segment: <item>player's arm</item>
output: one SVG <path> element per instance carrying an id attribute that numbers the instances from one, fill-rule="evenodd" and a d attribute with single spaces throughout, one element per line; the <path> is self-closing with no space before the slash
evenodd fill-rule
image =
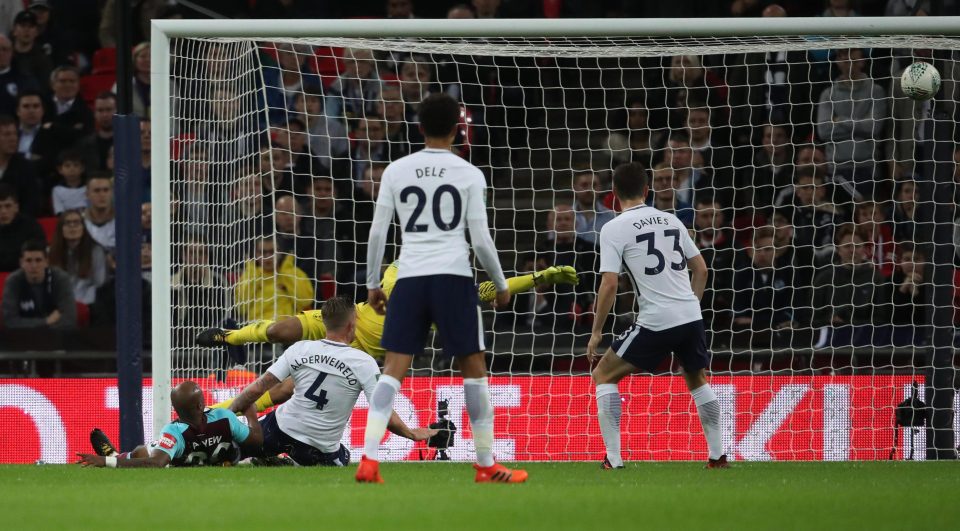
<path id="1" fill-rule="evenodd" d="M 367 302 L 375 311 L 381 315 L 385 313 L 386 298 L 380 286 L 382 260 L 390 223 L 393 219 L 395 211 L 393 192 L 390 187 L 392 180 L 388 179 L 390 166 L 384 172 L 368 239 L 367 254 L 367 287 L 368 293 Z"/>
<path id="2" fill-rule="evenodd" d="M 169 465 L 171 461 L 171 457 L 166 452 L 156 449 L 147 449 L 148 457 L 139 457 L 119 458 L 115 456 L 101 456 L 93 454 L 78 453 L 78 464 L 84 467 L 136 468 L 163 468 Z"/>
<path id="3" fill-rule="evenodd" d="M 234 440 L 244 448 L 250 450 L 254 450 L 260 448 L 263 442 L 263 436 L 262 429 L 256 414 L 257 412 L 255 407 L 252 405 L 243 412 L 247 422 L 245 425 L 232 415 L 230 417 L 231 434 Z"/>
<path id="4" fill-rule="evenodd" d="M 601 355 L 597 350 L 602 337 L 603 329 L 610 311 L 615 301 L 619 283 L 619 273 L 622 267 L 622 249 L 617 243 L 613 241 L 611 224 L 607 224 L 600 231 L 600 264 L 599 271 L 602 275 L 595 302 L 595 313 L 591 337 L 588 343 L 587 352 L 588 358 L 591 363 Z"/>
<path id="5" fill-rule="evenodd" d="M 688 269 L 691 271 L 691 286 L 698 299 L 702 299 L 706 284 L 708 275 L 708 268 L 701 254 L 687 260 Z"/>
<path id="6" fill-rule="evenodd" d="M 411 429 L 406 425 L 395 411 L 393 411 L 387 425 L 388 430 L 392 433 L 405 438 L 415 441 L 419 441 L 428 439 L 437 433 L 439 430 L 427 427 Z"/>
<path id="7" fill-rule="evenodd" d="M 510 293 L 507 282 L 504 276 L 497 251 L 489 230 L 485 201 L 485 186 L 482 174 L 478 174 L 475 184 L 468 189 L 466 220 L 474 251 L 478 260 L 495 286 L 497 293 L 492 305 L 496 308 L 505 306 L 510 301 Z"/>
<path id="8" fill-rule="evenodd" d="M 538 286 L 547 286 L 557 284 L 568 284 L 575 285 L 579 283 L 576 269 L 571 266 L 551 266 L 530 274 L 507 278 L 508 289 L 511 295 L 526 292 Z M 477 287 L 481 302 L 492 302 L 496 296 L 496 286 L 490 281 L 484 281 Z"/>
<path id="9" fill-rule="evenodd" d="M 244 412 L 260 398 L 265 393 L 276 385 L 281 383 L 280 379 L 268 370 L 255 381 L 247 386 L 238 396 L 234 398 L 233 402 L 230 406 L 230 410 L 234 412 Z"/>

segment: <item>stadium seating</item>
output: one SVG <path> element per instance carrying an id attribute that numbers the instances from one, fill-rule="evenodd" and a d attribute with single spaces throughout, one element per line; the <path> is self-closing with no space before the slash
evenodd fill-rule
<path id="1" fill-rule="evenodd" d="M 43 230 L 45 235 L 46 240 L 48 244 L 52 242 L 55 234 L 58 221 L 58 217 L 44 217 L 36 219 Z"/>
<path id="2" fill-rule="evenodd" d="M 116 72 L 116 48 L 111 47 L 109 48 L 102 48 L 94 52 L 92 64 L 92 74 L 97 75 L 114 75 Z"/>

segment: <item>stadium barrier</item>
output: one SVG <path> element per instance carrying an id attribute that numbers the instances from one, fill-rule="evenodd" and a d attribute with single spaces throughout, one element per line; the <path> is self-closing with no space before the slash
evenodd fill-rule
<path id="1" fill-rule="evenodd" d="M 734 460 L 887 460 L 894 443 L 894 411 L 897 404 L 910 396 L 913 379 L 908 376 L 790 376 L 715 376 L 711 382 L 721 401 L 725 447 Z M 117 379 L 62 379 L 0 379 L 0 463 L 72 463 L 75 453 L 89 451 L 88 433 L 97 426 L 115 440 L 119 431 Z M 602 440 L 599 433 L 590 377 L 492 377 L 489 390 L 497 413 L 495 451 L 501 460 L 595 460 L 602 455 Z M 705 460 L 706 448 L 693 403 L 685 391 L 682 376 L 636 376 L 621 384 L 624 403 L 624 456 L 629 460 Z M 412 377 L 405 380 L 395 408 L 408 424 L 419 427 L 436 421 L 437 400 L 448 399 L 451 419 L 458 429 L 450 455 L 453 460 L 472 460 L 473 446 L 459 378 L 448 377 Z M 424 455 L 425 445 L 390 435 L 380 449 L 383 460 L 415 460 Z M 366 417 L 366 402 L 362 395 L 343 439 L 359 457 Z M 245 381 L 222 382 L 202 381 L 209 404 L 237 394 Z M 142 389 L 145 434 L 152 433 L 152 383 L 147 378 Z M 925 458 L 925 430 L 918 430 L 912 438 L 902 431 L 898 441 L 912 441 L 916 459 Z M 894 459 L 905 459 L 910 453 L 901 447 L 894 453 Z"/>

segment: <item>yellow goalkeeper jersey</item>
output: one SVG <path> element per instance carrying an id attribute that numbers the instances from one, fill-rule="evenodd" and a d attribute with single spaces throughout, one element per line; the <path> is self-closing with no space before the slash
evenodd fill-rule
<path id="1" fill-rule="evenodd" d="M 356 304 L 357 317 L 356 337 L 351 346 L 366 352 L 376 358 L 383 358 L 385 351 L 380 344 L 383 333 L 385 316 L 379 314 L 365 302 Z M 318 310 L 309 310 L 303 312 L 300 319 L 304 330 L 303 339 L 312 340 L 318 340 L 326 337 L 326 331 L 322 319 L 322 312 Z M 397 279 L 397 265 L 395 261 L 385 270 L 381 285 L 384 293 L 388 300 Z"/>

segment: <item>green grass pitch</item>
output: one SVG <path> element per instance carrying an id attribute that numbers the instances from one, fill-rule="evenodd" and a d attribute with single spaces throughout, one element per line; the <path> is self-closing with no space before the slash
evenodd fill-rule
<path id="1" fill-rule="evenodd" d="M 960 463 L 736 463 L 730 470 L 704 470 L 701 463 L 630 463 L 624 471 L 600 471 L 595 463 L 548 463 L 524 464 L 532 476 L 526 485 L 473 484 L 473 471 L 468 464 L 383 464 L 384 485 L 358 485 L 353 482 L 354 465 L 347 469 L 265 468 L 217 468 L 149 470 L 82 469 L 76 466 L 0 466 L 0 514 L 3 529 L 98 529 L 203 530 L 289 529 L 304 530 L 377 529 L 488 529 L 591 529 L 597 531 L 627 529 L 852 529 L 858 531 L 886 529 L 955 529 L 960 527 Z"/>

